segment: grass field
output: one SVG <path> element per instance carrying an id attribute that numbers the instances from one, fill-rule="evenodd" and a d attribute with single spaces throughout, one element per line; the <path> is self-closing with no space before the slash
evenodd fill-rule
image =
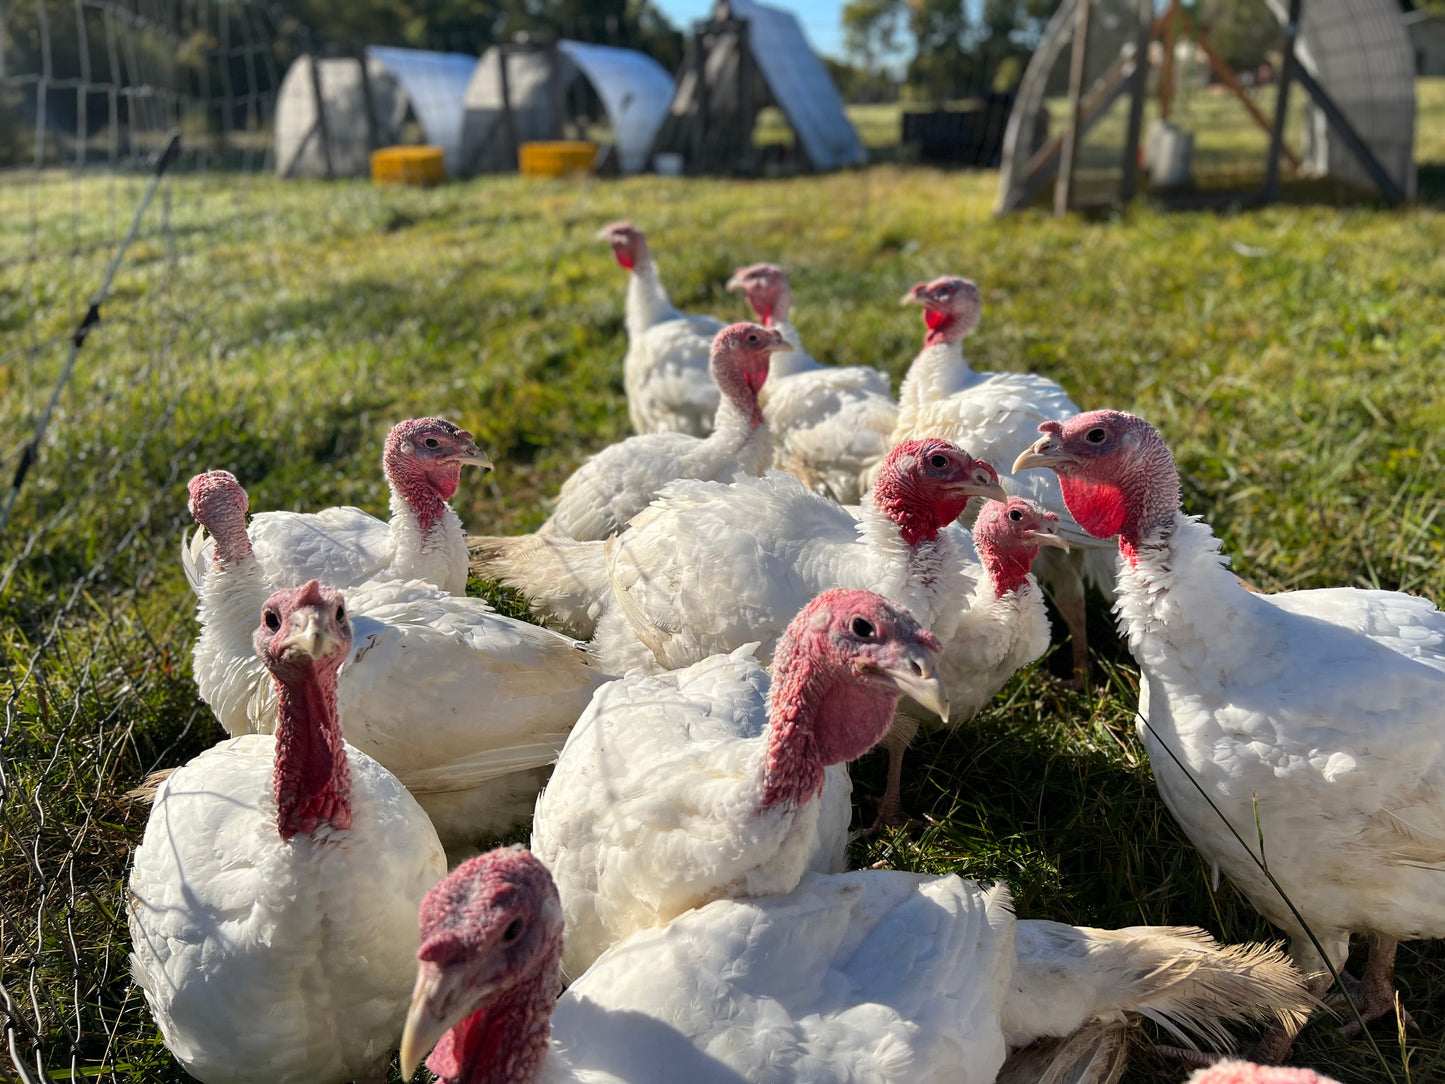
<path id="1" fill-rule="evenodd" d="M 949 271 L 975 277 L 986 299 L 983 321 L 967 348 L 978 368 L 1027 368 L 1061 380 L 1081 404 L 1132 409 L 1156 422 L 1176 449 L 1188 508 L 1212 521 L 1241 573 L 1267 589 L 1347 584 L 1399 588 L 1445 599 L 1445 390 L 1445 220 L 1437 210 L 1285 204 L 1243 217 L 1135 211 L 1101 220 L 989 217 L 996 176 L 878 168 L 822 178 L 742 183 L 640 179 L 581 186 L 492 179 L 422 191 L 180 175 L 167 183 L 83 352 L 0 546 L 0 646 L 7 711 L 0 750 L 2 978 L 56 1080 L 181 1081 L 126 974 L 123 877 L 146 812 L 122 796 L 153 768 L 181 763 L 220 736 L 187 675 L 193 607 L 174 554 L 186 521 L 184 480 L 198 470 L 225 466 L 237 472 L 257 509 L 355 503 L 384 514 L 379 443 L 395 419 L 436 412 L 468 426 L 499 467 L 490 477 L 468 477 L 456 503 L 468 527 L 482 533 L 520 532 L 541 522 L 543 500 L 586 455 L 628 433 L 621 384 L 623 274 L 592 235 L 606 220 L 630 216 L 649 231 L 673 299 L 686 308 L 742 317 L 722 283 L 736 264 L 768 258 L 794 275 L 797 325 L 815 357 L 902 371 L 920 343 L 918 314 L 896 304 L 909 283 Z M 1228 886 L 1211 893 L 1206 871 L 1157 798 L 1133 726 L 1138 676 L 1099 605 L 1090 616 L 1098 653 L 1092 692 L 1070 693 L 1040 666 L 1017 677 L 973 727 L 919 742 L 909 759 L 904 798 L 925 822 L 855 846 L 854 861 L 1007 880 L 1022 915 L 1096 924 L 1196 923 L 1231 941 L 1272 935 Z M 0 180 L 0 479 L 13 475 L 22 441 L 60 372 L 74 328 L 139 193 L 139 180 Z M 1420 942 L 1402 949 L 1397 980 L 1420 1028 L 1401 1044 L 1385 1023 L 1372 1029 L 1386 1066 L 1320 1018 L 1305 1033 L 1296 1057 L 1345 1081 L 1445 1081 L 1445 949 Z M 855 771 L 861 820 L 882 788 L 883 764 L 875 755 Z M 1141 1052 L 1127 1080 L 1180 1081 L 1185 1070 Z"/>

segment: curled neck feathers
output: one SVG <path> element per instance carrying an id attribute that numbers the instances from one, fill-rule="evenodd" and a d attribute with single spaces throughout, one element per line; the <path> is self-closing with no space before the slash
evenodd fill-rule
<path id="1" fill-rule="evenodd" d="M 774 657 L 774 675 L 771 688 L 761 809 L 796 808 L 821 794 L 826 767 L 860 757 L 887 733 L 899 696 L 897 692 L 866 685 L 814 658 L 797 640 L 791 627 L 779 642 Z"/>
<path id="2" fill-rule="evenodd" d="M 339 658 L 289 664 L 271 663 L 279 694 L 279 711 L 272 787 L 278 808 L 277 830 L 285 841 L 299 833 L 312 834 L 325 822 L 337 829 L 351 828 L 350 773 L 337 714 L 337 675 Z"/>

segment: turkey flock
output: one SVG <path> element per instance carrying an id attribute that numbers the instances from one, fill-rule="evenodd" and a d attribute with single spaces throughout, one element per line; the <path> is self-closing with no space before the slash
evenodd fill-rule
<path id="1" fill-rule="evenodd" d="M 1082 411 L 1056 383 L 1028 373 L 975 373 L 961 347 L 982 312 L 977 286 L 951 275 L 912 287 L 902 301 L 922 308 L 926 336 L 895 397 L 883 371 L 815 362 L 789 320 L 791 289 L 779 267 L 755 263 L 732 276 L 758 321 L 727 324 L 673 307 L 642 231 L 621 222 L 601 232 L 628 275 L 624 383 L 635 436 L 595 454 L 565 482 L 545 523 L 527 537 L 468 537 L 450 504 L 467 466 L 493 467 L 468 432 L 438 417 L 401 421 L 384 442 L 389 521 L 350 507 L 251 515 L 245 489 L 224 469 L 192 478 L 182 565 L 197 599 L 196 685 L 230 737 L 160 779 L 129 881 L 133 972 L 168 1048 L 189 1074 L 210 1084 L 382 1084 L 398 1050 L 403 1080 L 422 1062 L 442 1082 L 1113 1084 L 1122 1075 L 1138 1018 L 1154 1020 L 1201 1084 L 1325 1081 L 1312 1072 L 1223 1061 L 1234 1025 L 1264 1025 L 1248 1057 L 1278 1063 L 1333 986 L 1349 990 L 1346 1030 L 1397 1012 L 1392 966 L 1399 941 L 1445 936 L 1445 617 L 1427 600 L 1395 592 L 1341 589 L 1255 594 L 1233 577 L 1207 524 L 1183 511 L 1172 452 L 1148 421 L 1113 409 Z M 1142 675 L 1139 731 L 1165 803 L 1204 858 L 1289 938 L 1289 948 L 1219 944 L 1198 928 L 1092 929 L 1014 917 L 1008 891 L 956 877 L 845 868 L 853 807 L 847 763 L 883 745 L 889 779 L 872 828 L 906 822 L 899 786 L 909 743 L 920 726 L 961 726 L 1050 645 L 1044 591 L 1067 627 L 1075 683 L 1086 681 L 1085 582 L 1109 597 Z M 465 592 L 469 573 L 520 590 L 542 625 L 507 618 Z M 1362 978 L 1343 973 L 1352 933 L 1370 940 Z M 531 846 L 477 851 L 530 820 Z"/>

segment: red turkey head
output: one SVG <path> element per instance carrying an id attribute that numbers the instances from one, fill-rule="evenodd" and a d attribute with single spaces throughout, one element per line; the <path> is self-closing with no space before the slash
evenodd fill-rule
<path id="1" fill-rule="evenodd" d="M 629 222 L 616 222 L 604 227 L 598 234 L 599 239 L 605 241 L 611 245 L 618 264 L 630 272 L 647 261 L 649 254 L 645 235 Z"/>
<path id="2" fill-rule="evenodd" d="M 756 424 L 761 424 L 763 417 L 756 398 L 768 376 L 771 354 L 792 350 L 779 331 L 749 323 L 736 323 L 725 328 L 716 335 L 711 349 L 709 366 L 711 375 L 723 394 Z"/>
<path id="3" fill-rule="evenodd" d="M 1018 587 L 1024 582 L 1041 547 L 1046 546 L 1069 551 L 1068 541 L 1059 534 L 1059 517 L 1020 497 L 1009 497 L 1006 502 L 989 501 L 979 514 L 972 531 L 976 549 L 993 578 L 996 594 L 1001 596 Z"/>
<path id="4" fill-rule="evenodd" d="M 932 540 L 940 529 L 958 518 L 971 498 L 977 496 L 1006 501 L 1008 496 L 999 484 L 996 470 L 988 463 L 970 456 L 958 446 L 940 438 L 902 441 L 890 451 L 878 473 L 872 493 L 873 505 L 899 525 L 906 542 L 910 545 Z"/>
<path id="5" fill-rule="evenodd" d="M 232 473 L 217 469 L 194 476 L 188 483 L 188 508 L 195 521 L 214 539 L 214 561 L 224 564 L 231 564 L 251 555 L 252 550 L 246 531 L 245 519 L 248 512 L 248 496 Z"/>
<path id="6" fill-rule="evenodd" d="M 494 850 L 464 862 L 426 894 L 419 909 L 420 939 L 417 976 L 401 1042 L 400 1059 L 403 1079 L 409 1079 L 424 1054 L 441 1040 L 427 1065 L 444 1080 L 461 1077 L 463 1045 L 447 1034 L 471 1016 L 523 987 L 536 987 L 540 997 L 523 1001 L 524 1010 L 546 1011 L 560 986 L 560 961 L 564 920 L 559 895 L 549 871 L 529 852 L 519 847 Z M 510 1015 L 496 1046 L 537 1034 L 545 1045 L 548 1023 L 547 1019 L 519 1020 Z"/>
<path id="7" fill-rule="evenodd" d="M 1018 457 L 1012 468 L 1017 471 L 1041 466 L 1057 472 L 1067 507 L 1078 524 L 1095 537 L 1105 538 L 1118 534 L 1127 551 L 1137 546 L 1143 533 L 1174 513 L 1179 507 L 1178 477 L 1171 453 L 1154 427 L 1136 416 L 1110 409 L 1082 413 L 1065 420 L 1045 422 L 1039 428 L 1044 435 Z"/>
<path id="8" fill-rule="evenodd" d="M 926 342 L 929 346 L 939 342 L 958 342 L 975 328 L 981 313 L 981 297 L 976 286 L 972 281 L 957 276 L 945 276 L 926 283 L 916 284 L 901 300 L 902 305 L 917 304 L 923 306 L 925 323 L 928 329 Z"/>
<path id="9" fill-rule="evenodd" d="M 789 283 L 783 271 L 774 265 L 765 262 L 738 269 L 728 281 L 726 288 L 731 291 L 741 291 L 759 319 L 764 325 L 787 319 L 790 307 L 791 293 Z"/>

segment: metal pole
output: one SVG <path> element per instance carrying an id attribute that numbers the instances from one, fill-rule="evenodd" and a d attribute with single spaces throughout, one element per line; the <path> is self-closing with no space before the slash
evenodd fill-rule
<path id="1" fill-rule="evenodd" d="M 1284 131 L 1287 116 L 1288 92 L 1298 62 L 1295 52 L 1301 4 L 1301 0 L 1290 0 L 1285 36 L 1282 67 L 1278 84 L 1276 108 L 1266 166 L 1266 175 L 1262 195 L 1264 203 L 1277 201 L 1279 188 L 1279 161 L 1283 145 Z"/>
<path id="2" fill-rule="evenodd" d="M 1058 218 L 1066 215 L 1072 200 L 1074 176 L 1082 121 L 1084 81 L 1086 76 L 1088 34 L 1091 0 L 1077 0 L 1069 84 L 1070 123 L 1064 133 L 1061 151 L 1060 169 L 1055 188 L 1054 213 Z"/>
<path id="3" fill-rule="evenodd" d="M 1131 97 L 1124 151 L 1120 189 L 1120 202 L 1128 204 L 1137 193 L 1139 147 L 1149 68 L 1149 48 L 1152 41 L 1153 0 L 1140 0 L 1138 13 L 1139 25 L 1135 43 L 1135 66 L 1130 89 Z"/>
<path id="4" fill-rule="evenodd" d="M 358 51 L 356 58 L 358 64 L 363 102 L 366 115 L 368 143 L 368 151 L 377 150 L 381 144 L 378 120 L 373 97 L 373 89 L 369 79 L 368 62 L 364 48 Z"/>
<path id="5" fill-rule="evenodd" d="M 314 51 L 309 54 L 310 70 L 310 78 L 313 90 L 316 112 L 316 129 L 320 136 L 327 179 L 335 177 L 328 130 L 326 122 L 326 113 L 319 67 L 320 59 Z"/>

